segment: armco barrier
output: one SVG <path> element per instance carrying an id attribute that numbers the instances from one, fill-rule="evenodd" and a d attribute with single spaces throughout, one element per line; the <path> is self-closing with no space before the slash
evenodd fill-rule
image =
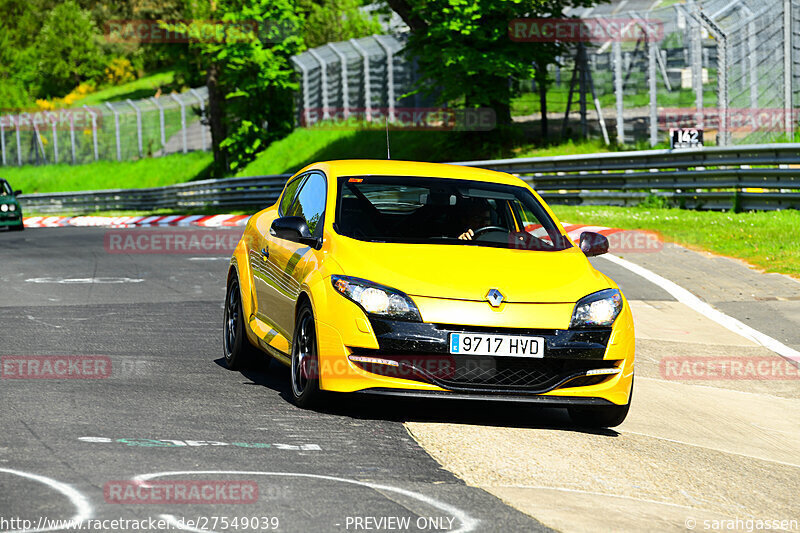
<path id="1" fill-rule="evenodd" d="M 800 207 L 800 143 L 773 144 L 676 150 L 654 150 L 531 158 L 459 162 L 455 164 L 500 170 L 518 175 L 529 183 L 549 202 L 590 205 L 635 205 L 651 195 L 663 197 L 675 204 L 689 208 L 712 209 L 729 209 L 735 206 L 748 210 L 762 210 Z M 760 193 L 747 190 L 759 189 Z"/>
<path id="2" fill-rule="evenodd" d="M 19 197 L 24 209 L 45 213 L 89 213 L 107 211 L 122 211 L 126 210 L 151 211 L 158 209 L 188 210 L 211 207 L 246 207 L 271 205 L 278 197 L 284 186 L 289 174 L 282 175 L 206 180 L 155 188 L 106 190 L 39 194 L 26 194 Z"/>
<path id="3" fill-rule="evenodd" d="M 528 182 L 551 203 L 601 205 L 634 205 L 651 195 L 663 197 L 680 206 L 704 209 L 729 209 L 735 206 L 745 209 L 762 210 L 800 207 L 800 143 L 727 147 L 714 147 L 686 150 L 654 150 L 533 158 L 459 162 L 453 164 L 500 170 L 516 174 Z M 204 207 L 263 207 L 275 202 L 289 174 L 201 181 L 150 189 L 112 190 L 20 195 L 23 208 L 39 212 L 84 213 L 113 210 L 190 209 Z"/>

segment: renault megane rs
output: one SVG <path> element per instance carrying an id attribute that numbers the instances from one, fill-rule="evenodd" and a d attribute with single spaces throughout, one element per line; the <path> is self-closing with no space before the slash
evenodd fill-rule
<path id="1" fill-rule="evenodd" d="M 634 330 L 629 304 L 613 281 L 592 267 L 587 257 L 607 252 L 609 242 L 600 234 L 584 232 L 576 246 L 541 197 L 523 181 L 506 173 L 450 165 L 391 161 L 334 161 L 310 165 L 290 178 L 276 204 L 252 216 L 233 255 L 228 273 L 223 346 L 226 364 L 234 370 L 252 356 L 265 353 L 291 368 L 291 393 L 298 406 L 311 407 L 324 398 L 325 391 L 447 398 L 522 401 L 566 407 L 577 424 L 610 427 L 622 423 L 629 409 L 634 375 Z"/>

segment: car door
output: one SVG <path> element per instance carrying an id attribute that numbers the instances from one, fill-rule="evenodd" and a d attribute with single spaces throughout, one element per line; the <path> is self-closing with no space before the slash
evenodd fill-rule
<path id="1" fill-rule="evenodd" d="M 271 324 L 275 327 L 279 335 L 285 337 L 288 342 L 292 337 L 294 325 L 296 303 L 309 258 L 313 255 L 312 249 L 309 245 L 278 238 L 270 235 L 268 240 L 267 279 L 263 295 L 259 293 L 259 312 L 269 316 Z M 310 172 L 299 188 L 296 197 L 286 211 L 281 211 L 282 216 L 296 216 L 303 217 L 307 223 L 312 236 L 320 237 L 322 233 L 327 187 L 325 178 L 320 172 Z"/>
<path id="2" fill-rule="evenodd" d="M 271 311 L 273 307 L 268 304 L 268 300 L 274 297 L 269 287 L 275 277 L 273 272 L 274 266 L 269 259 L 270 251 L 275 248 L 270 231 L 271 223 L 278 217 L 287 212 L 296 198 L 307 175 L 303 174 L 290 181 L 285 188 L 276 210 L 269 210 L 260 214 L 255 224 L 258 230 L 258 238 L 250 245 L 249 256 L 253 281 L 252 285 L 256 294 L 255 311 L 256 317 L 273 329 L 275 328 L 275 321 Z"/>

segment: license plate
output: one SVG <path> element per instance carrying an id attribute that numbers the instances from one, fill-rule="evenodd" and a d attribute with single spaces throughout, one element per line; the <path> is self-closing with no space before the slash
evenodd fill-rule
<path id="1" fill-rule="evenodd" d="M 450 333 L 449 352 L 453 354 L 461 354 L 542 358 L 544 354 L 544 338 L 538 337 L 503 335 L 494 335 L 463 333 Z"/>

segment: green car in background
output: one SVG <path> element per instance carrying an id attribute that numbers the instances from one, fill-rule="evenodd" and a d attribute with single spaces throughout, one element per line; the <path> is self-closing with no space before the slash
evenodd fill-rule
<path id="1" fill-rule="evenodd" d="M 0 228 L 7 227 L 13 231 L 20 231 L 24 230 L 22 211 L 16 196 L 22 193 L 20 190 L 14 191 L 6 180 L 0 178 Z"/>

